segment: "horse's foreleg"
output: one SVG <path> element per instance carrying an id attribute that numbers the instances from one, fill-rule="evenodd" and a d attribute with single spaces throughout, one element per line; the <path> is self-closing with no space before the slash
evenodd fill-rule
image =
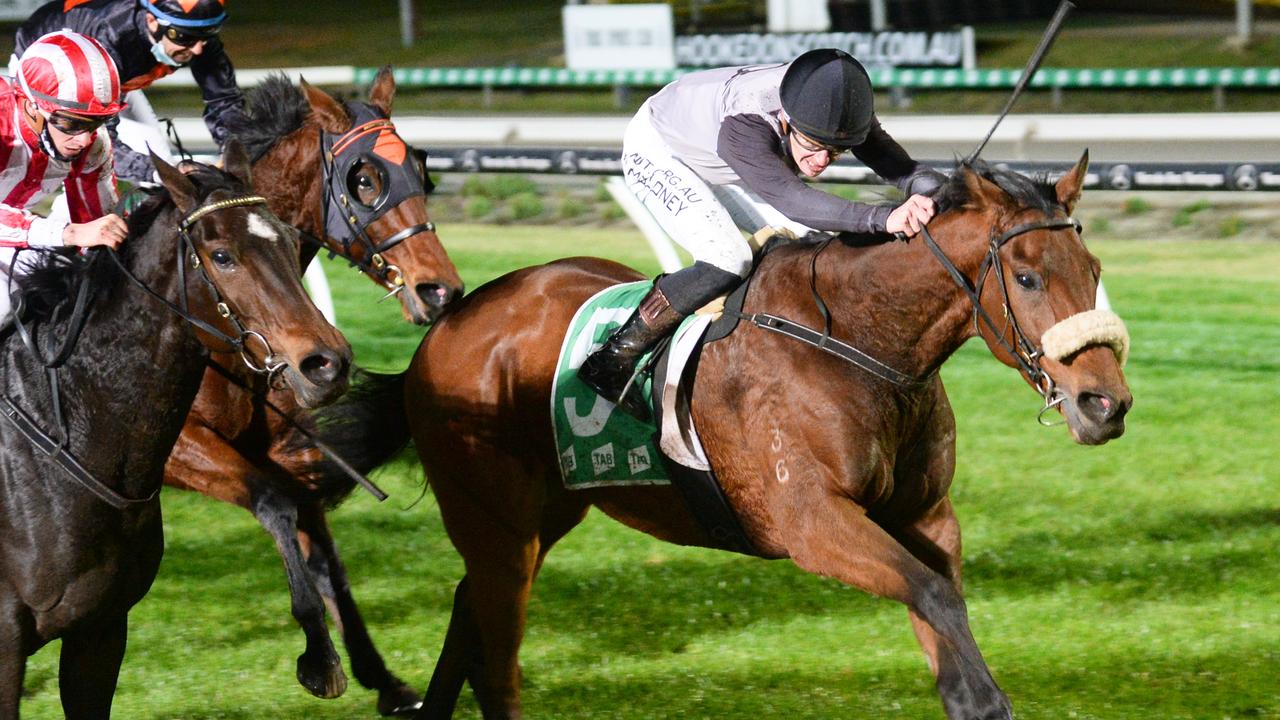
<path id="1" fill-rule="evenodd" d="M 526 611 L 537 560 L 536 540 L 531 539 L 526 545 L 507 547 L 505 557 L 487 557 L 484 568 L 478 563 L 468 563 L 468 605 L 479 629 L 483 660 L 480 668 L 469 675 L 485 720 L 519 720 L 522 716 L 520 705 L 521 673 L 518 660 L 518 651 L 525 631 Z"/>
<path id="2" fill-rule="evenodd" d="M 464 683 L 470 681 L 473 686 L 480 686 L 482 682 L 483 657 L 479 630 L 470 609 L 466 576 L 459 583 L 455 591 L 453 606 L 445 640 L 416 720 L 448 720 L 452 716 Z"/>
<path id="3" fill-rule="evenodd" d="M 60 695 L 65 717 L 69 720 L 98 720 L 109 717 L 127 640 L 127 614 L 121 613 L 104 618 L 96 624 L 86 624 L 74 631 L 63 636 L 60 654 L 59 677 Z"/>
<path id="4" fill-rule="evenodd" d="M 401 715 L 416 711 L 422 703 L 415 691 L 387 669 L 384 660 L 374 645 L 350 589 L 349 582 L 324 514 L 324 507 L 319 502 L 305 502 L 298 506 L 298 530 L 300 543 L 307 551 L 307 562 L 315 583 L 339 629 L 349 656 L 354 676 L 362 686 L 379 692 L 378 711 L 382 716 Z"/>
<path id="5" fill-rule="evenodd" d="M 194 417 L 189 417 L 166 463 L 164 483 L 170 486 L 194 491 L 215 499 L 245 508 L 250 509 L 250 492 L 245 479 L 258 471 L 231 446 L 223 437 Z"/>
<path id="6" fill-rule="evenodd" d="M 251 510 L 262 526 L 273 538 L 284 564 L 291 597 L 291 611 L 306 635 L 306 648 L 297 660 L 297 680 L 313 695 L 324 698 L 338 697 L 346 690 L 347 680 L 325 623 L 324 604 L 311 579 L 298 538 L 298 509 L 294 500 L 268 488 L 263 488 L 254 493 Z"/>
<path id="7" fill-rule="evenodd" d="M 17 718 L 24 680 L 26 664 L 26 652 L 23 641 L 23 624 L 19 619 L 18 602 L 14 596 L 6 595 L 0 598 L 0 718 Z"/>
<path id="8" fill-rule="evenodd" d="M 489 700 L 491 683 L 486 668 L 486 649 L 473 607 L 469 577 L 464 577 L 457 587 L 446 637 L 420 712 L 416 717 L 420 720 L 443 720 L 451 717 L 464 682 L 470 682 L 479 697 L 486 718 L 520 717 L 518 693 L 505 707 L 497 707 Z M 585 518 L 589 506 L 580 497 L 569 502 L 563 496 L 548 498 L 542 508 L 542 525 L 536 546 L 537 550 L 521 602 L 527 602 L 529 589 L 552 546 Z M 494 640 L 509 638 L 515 645 L 509 649 L 509 665 L 515 669 L 516 691 L 520 678 L 516 655 L 524 630 L 524 605 L 520 604 L 516 614 L 503 614 L 500 619 L 508 625 L 486 625 L 486 630 Z M 471 554 L 478 550 L 479 545 L 469 545 L 463 537 L 459 541 Z M 491 658 L 490 662 L 502 662 L 501 658 Z"/>
<path id="9" fill-rule="evenodd" d="M 912 608 L 909 613 L 917 637 L 926 654 L 930 668 L 935 675 L 938 692 L 950 717 L 1006 718 L 1012 713 L 1008 701 L 999 689 L 985 666 L 973 666 L 964 662 L 954 646 L 939 635 L 926 620 Z M 924 517 L 911 526 L 895 531 L 894 535 L 914 555 L 927 565 L 950 580 L 957 592 L 961 592 L 961 551 L 960 528 L 949 499 L 945 499 Z"/>
<path id="10" fill-rule="evenodd" d="M 927 565 L 870 519 L 851 501 L 827 496 L 822 499 L 802 504 L 789 523 L 793 531 L 788 541 L 788 550 L 796 563 L 808 571 L 832 577 L 880 596 L 895 599 L 905 604 L 936 635 L 935 648 L 946 644 L 952 652 L 938 655 L 956 663 L 970 690 L 968 698 L 944 698 L 949 717 L 955 720 L 1003 720 L 1012 717 L 1007 700 L 995 685 L 969 628 L 966 606 L 955 582 Z"/>

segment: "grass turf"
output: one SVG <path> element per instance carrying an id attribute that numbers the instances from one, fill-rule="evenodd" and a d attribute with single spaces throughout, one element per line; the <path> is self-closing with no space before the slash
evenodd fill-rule
<path id="1" fill-rule="evenodd" d="M 1126 372 L 1136 399 L 1126 436 L 1098 449 L 1075 446 L 1063 430 L 1037 427 L 1035 394 L 976 343 L 964 347 L 942 371 L 958 417 L 958 470 L 953 495 L 966 535 L 966 591 L 974 634 L 1021 719 L 1280 718 L 1280 585 L 1280 451 L 1276 451 L 1280 330 L 1280 244 L 1093 240 L 1113 304 L 1129 323 L 1135 351 Z M 528 718 L 941 718 L 942 712 L 903 608 L 790 566 L 664 544 L 594 514 L 555 549 L 535 587 L 523 657 Z M 120 718 L 375 718 L 373 695 L 354 685 L 337 701 L 311 699 L 293 680 L 293 661 L 302 648 L 275 550 L 248 513 L 195 495 L 165 490 L 167 554 L 153 591 L 131 614 L 131 637 L 114 709 Z M 432 496 L 422 495 L 420 470 L 403 460 L 375 477 L 393 496 L 382 506 L 359 494 L 330 515 L 359 602 L 390 667 L 419 689 L 425 687 L 443 636 L 460 562 L 443 533 Z M 635 232 L 586 228 L 455 226 L 441 232 L 469 287 L 516 267 L 589 249 L 656 270 Z M 338 313 L 362 363 L 402 369 L 420 333 L 399 321 L 394 306 L 371 304 L 377 289 L 348 272 L 334 272 Z M 40 652 L 29 665 L 24 718 L 58 718 L 55 646 Z M 480 717 L 466 690 L 457 717 Z"/>

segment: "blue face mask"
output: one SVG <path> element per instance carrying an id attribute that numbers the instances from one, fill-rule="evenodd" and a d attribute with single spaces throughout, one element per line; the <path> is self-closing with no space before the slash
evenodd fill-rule
<path id="1" fill-rule="evenodd" d="M 156 40 L 151 47 L 152 53 L 156 60 L 161 63 L 174 68 L 180 67 L 183 65 L 172 58 L 165 50 L 162 40 Z"/>

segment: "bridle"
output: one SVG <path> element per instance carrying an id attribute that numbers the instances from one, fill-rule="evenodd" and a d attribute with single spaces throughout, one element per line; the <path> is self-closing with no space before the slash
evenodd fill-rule
<path id="1" fill-rule="evenodd" d="M 980 323 L 989 327 L 999 344 L 1006 349 L 1045 401 L 1036 419 L 1043 425 L 1053 424 L 1044 420 L 1044 415 L 1067 399 L 1039 362 L 1045 351 L 1031 342 L 1012 310 L 999 252 L 1011 239 L 1038 230 L 1074 229 L 1079 234 L 1082 225 L 1074 218 L 1064 217 L 1017 225 L 1003 232 L 992 229 L 987 251 L 979 269 L 976 282 L 970 281 L 938 245 L 925 225 L 920 229 L 925 243 L 972 303 L 974 330 L 980 332 Z M 878 378 L 907 391 L 915 391 L 930 385 L 936 372 L 919 378 L 901 372 L 863 351 L 831 336 L 832 316 L 817 287 L 817 264 L 819 255 L 835 239 L 832 235 L 817 245 L 810 262 L 810 287 L 824 324 L 821 332 L 784 318 L 764 312 L 746 314 L 726 308 L 725 313 L 750 322 L 759 328 L 781 334 L 834 355 Z M 1002 329 L 981 304 L 981 296 L 988 275 L 993 269 L 999 278 L 1005 324 Z M 1013 343 L 1005 338 L 1011 328 L 1013 335 Z"/>
<path id="2" fill-rule="evenodd" d="M 177 253 L 178 282 L 182 290 L 177 304 L 162 296 L 134 275 L 113 250 L 96 250 L 110 256 L 124 276 L 190 325 L 239 351 L 244 362 L 253 372 L 273 377 L 287 364 L 272 352 L 269 342 L 260 332 L 246 329 L 224 300 L 199 258 L 190 231 L 197 221 L 209 214 L 229 208 L 265 204 L 267 200 L 259 196 L 238 196 L 199 206 L 183 217 L 178 226 L 180 240 Z M 92 475 L 70 452 L 70 435 L 61 406 L 60 380 L 57 371 L 69 358 L 87 321 L 89 282 L 85 277 L 80 283 L 65 337 L 55 353 L 49 357 L 42 353 L 31 328 L 21 321 L 22 301 L 14 308 L 13 318 L 15 327 L 24 344 L 46 371 L 55 426 L 60 437 L 55 437 L 46 431 L 5 393 L 0 395 L 0 415 L 8 419 L 23 436 L 79 484 L 104 502 L 119 510 L 151 502 L 159 495 L 160 487 L 142 499 L 127 497 Z M 190 262 L 212 294 L 218 314 L 230 322 L 238 334 L 230 335 L 190 313 L 186 277 L 186 262 Z M 257 339 L 267 350 L 261 367 L 254 362 L 246 347 L 250 339 Z M 116 211 L 123 210 L 123 197 Z"/>
<path id="3" fill-rule="evenodd" d="M 363 103 L 349 103 L 346 108 L 356 124 L 345 133 L 320 132 L 320 157 L 323 187 L 322 202 L 325 234 L 343 244 L 341 254 L 349 263 L 375 278 L 389 291 L 385 298 L 398 294 L 404 287 L 403 274 L 399 267 L 386 261 L 384 253 L 413 235 L 435 231 L 434 223 L 429 221 L 404 228 L 387 238 L 375 242 L 368 234 L 369 226 L 406 199 L 427 195 L 434 187 L 425 169 L 425 152 L 411 147 L 397 136 L 395 140 L 405 147 L 405 157 L 398 165 L 376 152 L 376 145 L 386 133 L 395 134 L 394 123 L 379 110 Z M 350 184 L 363 163 L 371 164 L 382 179 L 382 191 L 372 203 L 361 202 Z M 364 250 L 358 260 L 352 249 L 357 246 Z M 330 259 L 340 253 L 329 248 Z M 415 161 L 423 164 L 420 176 Z M 317 238 L 307 237 L 326 248 Z"/>
<path id="4" fill-rule="evenodd" d="M 178 223 L 180 241 L 176 258 L 178 283 L 182 290 L 177 304 L 158 294 L 135 276 L 123 265 L 117 253 L 112 252 L 111 256 L 123 274 L 134 284 L 158 300 L 189 324 L 239 353 L 246 366 L 254 373 L 265 375 L 272 379 L 287 365 L 283 358 L 275 355 L 267 338 L 259 331 L 247 329 L 223 298 L 216 284 L 205 269 L 190 231 L 200 219 L 212 213 L 231 208 L 266 204 L 266 198 L 254 195 L 233 197 L 199 206 L 186 214 Z M 218 315 L 228 321 L 234 329 L 235 335 L 229 334 L 191 314 L 186 277 L 188 264 L 212 295 Z M 256 363 L 250 352 L 250 340 L 256 340 L 264 349 L 262 365 Z"/>
<path id="5" fill-rule="evenodd" d="M 1044 356 L 1043 348 L 1032 343 L 1023 329 L 1011 307 L 1008 288 L 999 252 L 1004 245 L 1020 235 L 1039 230 L 1074 229 L 1078 235 L 1082 229 L 1078 220 L 1068 216 L 1021 224 L 999 233 L 993 228 L 986 253 L 978 271 L 976 284 L 965 276 L 934 240 L 926 225 L 920 228 L 925 243 L 969 300 L 973 308 L 973 323 L 975 332 L 981 333 L 980 322 L 990 330 L 998 344 L 1006 350 L 1046 402 L 1037 417 L 1039 423 L 1048 425 L 1043 416 L 1064 401 L 1067 397 L 1059 391 L 1055 382 L 1041 366 L 1040 358 Z M 986 279 L 992 270 L 999 280 L 1004 326 L 1000 327 L 982 305 L 981 298 Z M 1012 329 L 1013 343 L 1005 338 Z"/>

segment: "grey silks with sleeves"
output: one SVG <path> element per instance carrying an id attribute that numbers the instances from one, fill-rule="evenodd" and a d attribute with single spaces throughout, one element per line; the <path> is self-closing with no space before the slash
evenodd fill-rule
<path id="1" fill-rule="evenodd" d="M 711 185 L 742 184 L 792 220 L 821 231 L 884 232 L 887 218 L 896 205 L 876 205 L 852 202 L 815 188 L 801 180 L 782 132 L 779 86 L 788 65 L 766 65 L 715 69 L 689 74 L 667 86 L 650 100 L 654 127 L 678 158 Z M 851 150 L 856 157 L 884 179 L 906 192 L 930 192 L 941 181 L 938 173 L 914 161 L 883 129 L 876 119 L 866 140 Z"/>

